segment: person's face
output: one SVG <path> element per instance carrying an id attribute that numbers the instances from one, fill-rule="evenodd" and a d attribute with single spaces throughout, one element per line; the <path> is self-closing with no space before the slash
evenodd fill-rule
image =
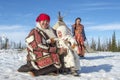
<path id="1" fill-rule="evenodd" d="M 61 31 L 57 31 L 57 36 L 60 38 L 62 38 L 62 32 Z"/>
<path id="2" fill-rule="evenodd" d="M 76 22 L 76 24 L 80 24 L 81 20 L 80 22 L 80 19 L 77 19 Z"/>
<path id="3" fill-rule="evenodd" d="M 47 20 L 44 20 L 39 22 L 40 26 L 44 29 L 47 29 L 49 27 L 49 23 L 51 23 Z"/>

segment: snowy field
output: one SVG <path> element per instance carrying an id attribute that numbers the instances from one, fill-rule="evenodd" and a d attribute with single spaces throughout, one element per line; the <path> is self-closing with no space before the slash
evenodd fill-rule
<path id="1" fill-rule="evenodd" d="M 22 65 L 26 63 L 25 60 L 26 60 L 26 56 L 27 52 L 25 51 L 9 50 L 0 50 L 0 80 L 120 80 L 120 52 L 113 53 L 111 52 L 104 52 L 92 53 L 86 54 L 86 58 L 84 59 L 80 59 L 81 66 L 81 70 L 80 73 L 81 71 L 80 77 L 75 77 L 71 75 L 65 75 L 51 76 L 47 76 L 49 75 L 43 76 L 33 77 L 26 73 L 23 73 L 17 72 L 17 69 Z"/>

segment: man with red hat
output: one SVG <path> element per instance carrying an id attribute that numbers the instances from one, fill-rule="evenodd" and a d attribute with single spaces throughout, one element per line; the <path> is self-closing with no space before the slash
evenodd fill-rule
<path id="1" fill-rule="evenodd" d="M 56 36 L 53 30 L 50 26 L 49 23 L 50 23 L 50 19 L 49 15 L 48 15 L 44 13 L 43 13 L 39 15 L 36 20 L 36 27 L 33 29 L 31 31 L 27 37 L 26 36 L 27 52 L 28 52 L 27 59 L 27 64 L 22 66 L 17 70 L 20 72 L 27 72 L 32 73 L 32 75 L 36 76 L 40 75 L 44 75 L 58 70 L 61 66 L 61 65 L 58 54 L 56 53 L 57 51 L 56 42 L 51 39 L 56 38 Z M 50 39 L 53 41 L 50 43 L 46 42 Z"/>

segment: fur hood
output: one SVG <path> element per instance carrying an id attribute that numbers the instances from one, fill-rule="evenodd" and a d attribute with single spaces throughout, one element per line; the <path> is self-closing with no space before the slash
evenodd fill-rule
<path id="1" fill-rule="evenodd" d="M 49 25 L 47 29 L 43 29 L 37 21 L 36 23 L 36 27 L 46 33 L 49 37 L 50 38 L 55 38 L 56 36 L 53 31 L 53 30 Z"/>

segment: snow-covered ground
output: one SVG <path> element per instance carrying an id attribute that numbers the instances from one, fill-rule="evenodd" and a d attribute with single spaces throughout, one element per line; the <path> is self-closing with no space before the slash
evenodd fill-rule
<path id="1" fill-rule="evenodd" d="M 92 53 L 88 53 L 86 54 L 86 58 L 84 59 L 80 59 L 81 66 L 81 70 L 80 73 L 81 71 L 80 77 L 75 77 L 71 75 L 65 75 L 51 76 L 47 76 L 49 75 L 43 76 L 33 77 L 26 73 L 23 73 L 17 72 L 17 69 L 22 65 L 26 63 L 26 56 L 27 52 L 25 51 L 21 51 L 23 52 L 16 50 L 0 50 L 0 80 L 120 80 L 120 52 L 113 53 L 111 52 L 104 52 Z"/>

